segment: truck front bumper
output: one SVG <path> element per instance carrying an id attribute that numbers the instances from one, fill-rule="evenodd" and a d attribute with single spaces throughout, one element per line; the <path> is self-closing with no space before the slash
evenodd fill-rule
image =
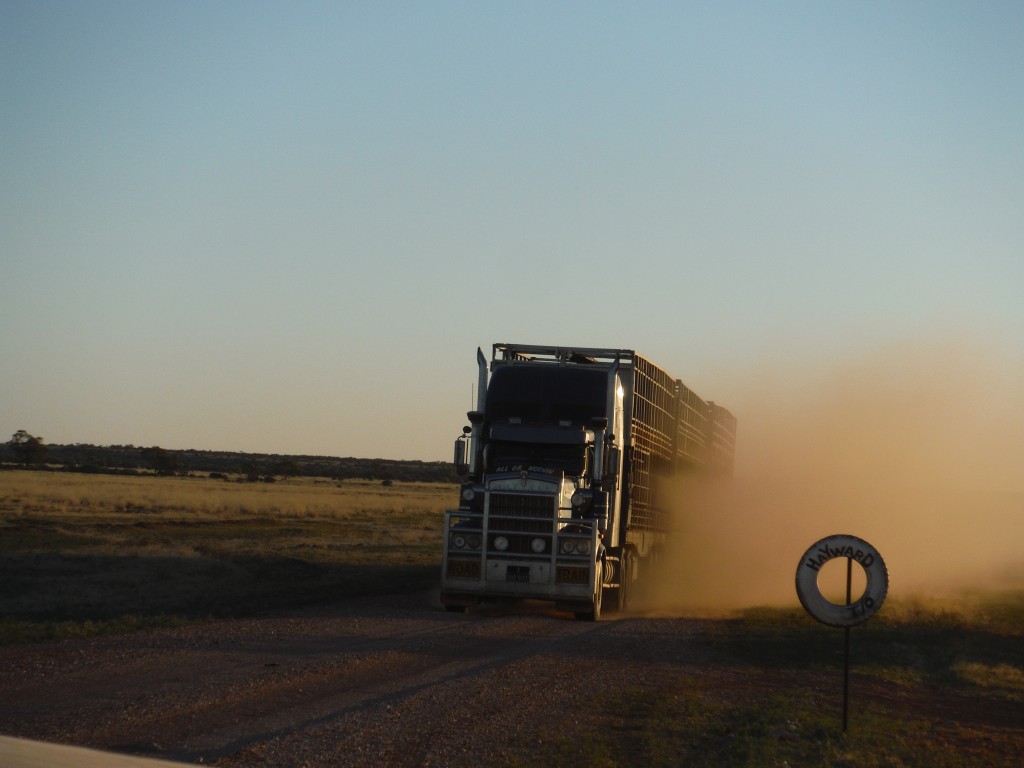
<path id="1" fill-rule="evenodd" d="M 574 519 L 560 519 L 545 552 L 527 555 L 519 553 L 513 554 L 495 551 L 493 541 L 495 537 L 483 526 L 479 527 L 481 547 L 475 551 L 455 546 L 456 541 L 464 541 L 466 537 L 456 532 L 466 530 L 466 515 L 451 511 L 446 513 L 446 532 L 441 581 L 442 600 L 448 605 L 469 604 L 489 598 L 541 599 L 570 604 L 584 603 L 593 600 L 598 534 L 594 525 Z M 569 548 L 568 541 L 574 545 L 570 553 L 563 552 L 563 547 Z"/>

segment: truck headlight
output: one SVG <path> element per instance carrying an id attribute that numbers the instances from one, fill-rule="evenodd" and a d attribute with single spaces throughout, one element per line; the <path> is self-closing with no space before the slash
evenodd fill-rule
<path id="1" fill-rule="evenodd" d="M 570 554 L 574 552 L 575 548 L 575 540 L 567 538 L 561 541 L 560 545 L 560 549 L 563 554 Z"/>
<path id="2" fill-rule="evenodd" d="M 465 548 L 467 544 L 467 540 L 465 536 L 461 535 L 457 535 L 453 537 L 452 542 L 454 547 L 460 549 Z"/>
<path id="3" fill-rule="evenodd" d="M 470 486 L 466 486 L 468 487 L 464 487 L 461 493 L 461 498 L 465 501 L 470 502 L 474 500 L 475 496 L 475 490 Z"/>
<path id="4" fill-rule="evenodd" d="M 539 554 L 545 551 L 546 547 L 546 543 L 544 539 L 540 538 L 534 538 L 531 542 L 531 548 L 533 552 Z"/>
<path id="5" fill-rule="evenodd" d="M 494 549 L 504 552 L 508 549 L 509 543 L 507 537 L 503 536 L 498 536 L 494 538 L 493 543 Z"/>
<path id="6" fill-rule="evenodd" d="M 583 555 L 589 554 L 590 550 L 590 541 L 588 540 L 580 539 L 575 542 L 575 548 L 577 553 Z"/>
<path id="7" fill-rule="evenodd" d="M 481 544 L 481 536 L 474 534 L 472 534 L 467 537 L 466 541 L 468 548 L 473 549 L 479 549 Z"/>

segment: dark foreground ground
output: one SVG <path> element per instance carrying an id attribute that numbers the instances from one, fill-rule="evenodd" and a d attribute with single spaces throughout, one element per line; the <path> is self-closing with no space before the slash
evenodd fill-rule
<path id="1" fill-rule="evenodd" d="M 969 629 L 948 620 L 860 629 L 856 636 L 848 735 L 841 734 L 841 634 L 788 612 L 755 614 L 733 621 L 635 617 L 592 623 L 578 622 L 538 604 L 486 607 L 464 615 L 443 613 L 429 593 L 361 598 L 252 619 L 223 620 L 122 635 L 0 647 L 0 734 L 217 766 L 750 765 L 1019 766 L 1024 744 L 1022 637 L 1011 632 Z"/>

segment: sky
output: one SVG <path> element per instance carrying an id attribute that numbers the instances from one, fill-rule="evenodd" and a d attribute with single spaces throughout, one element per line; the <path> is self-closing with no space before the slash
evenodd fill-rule
<path id="1" fill-rule="evenodd" d="M 1019 489 L 1024 412 L 1024 4 L 1017 2 L 311 2 L 0 0 L 0 439 L 22 428 L 50 442 L 447 461 L 472 405 L 476 348 L 502 342 L 634 348 L 739 417 L 737 472 L 772 471 L 772 438 L 798 415 L 819 414 L 829 429 L 811 436 L 803 422 L 780 445 L 831 438 L 860 417 L 829 418 L 839 392 L 871 411 L 885 402 L 887 419 L 857 446 L 892 444 L 885 430 L 911 411 L 920 440 L 943 441 L 945 414 L 971 433 L 956 453 L 995 486 Z"/>

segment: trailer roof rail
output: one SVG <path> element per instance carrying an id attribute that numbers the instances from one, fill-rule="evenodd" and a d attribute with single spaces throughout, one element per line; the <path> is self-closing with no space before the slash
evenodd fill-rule
<path id="1" fill-rule="evenodd" d="M 494 343 L 492 351 L 492 361 L 525 361 L 548 362 L 557 364 L 574 363 L 582 364 L 591 363 L 612 363 L 619 359 L 620 364 L 630 365 L 636 355 L 635 350 L 625 349 L 577 347 L 561 347 L 538 345 L 503 343 Z"/>

